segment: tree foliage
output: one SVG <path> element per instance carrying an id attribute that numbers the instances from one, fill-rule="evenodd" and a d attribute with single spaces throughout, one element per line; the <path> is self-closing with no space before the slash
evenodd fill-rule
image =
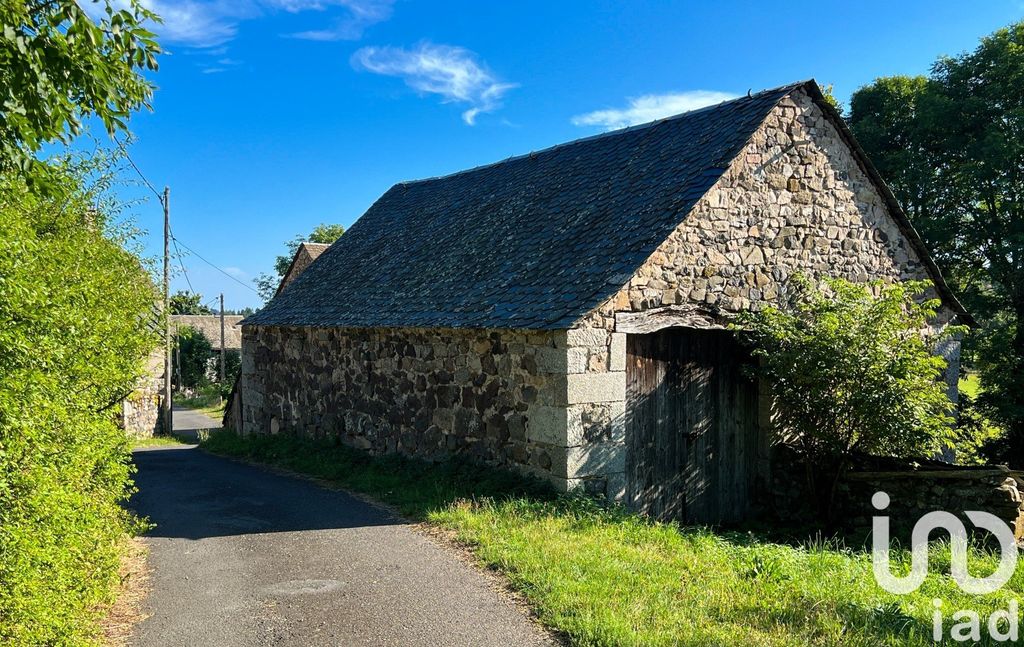
<path id="1" fill-rule="evenodd" d="M 47 142 L 65 139 L 80 133 L 84 118 L 97 117 L 110 134 L 124 129 L 131 112 L 146 104 L 152 94 L 152 85 L 141 75 L 142 70 L 157 70 L 156 56 L 161 51 L 152 34 L 142 24 L 158 18 L 137 0 L 98 3 L 88 0 L 81 5 L 74 0 L 31 1 L 17 0 L 0 0 L 0 166 L 0 170 L 17 166 L 26 171 L 32 162 L 31 155 Z M 92 16 L 82 7 L 90 7 Z"/>
<path id="2" fill-rule="evenodd" d="M 1024 228 L 1024 91 L 1024 21 L 985 37 L 974 52 L 938 59 L 929 77 L 893 77 L 881 79 L 855 93 L 851 101 L 851 127 L 891 187 L 970 310 L 986 323 L 977 341 L 984 388 L 979 403 L 1008 430 L 1010 452 L 1002 458 L 1020 464 L 1024 459 Z"/>
<path id="3" fill-rule="evenodd" d="M 834 85 L 832 84 L 825 85 L 819 83 L 818 86 L 825 101 L 831 106 L 840 114 L 844 113 L 844 108 L 840 101 L 834 96 Z"/>
<path id="4" fill-rule="evenodd" d="M 20 175 L 0 174 L 0 645 L 80 644 L 91 641 L 98 604 L 106 600 L 118 573 L 118 542 L 134 522 L 122 505 L 130 491 L 128 440 L 115 423 L 118 402 L 131 391 L 143 372 L 143 359 L 158 343 L 153 305 L 158 294 L 139 258 L 125 249 L 131 245 L 130 232 L 113 225 L 107 209 L 86 180 L 98 171 L 94 163 L 51 164 L 51 173 L 61 181 L 43 198 Z"/>
<path id="5" fill-rule="evenodd" d="M 134 249 L 133 230 L 114 225 L 115 205 L 103 197 L 110 180 L 108 161 L 101 156 L 89 161 L 37 161 L 34 156 L 46 142 L 66 141 L 81 132 L 87 119 L 96 118 L 110 134 L 124 129 L 130 113 L 147 102 L 153 89 L 141 72 L 156 69 L 157 45 L 142 23 L 157 19 L 137 0 L 93 2 L 0 0 L 0 645 L 77 645 L 97 642 L 97 617 L 116 585 L 121 539 L 138 524 L 122 505 L 131 491 L 129 441 L 114 420 L 120 401 L 131 392 L 144 372 L 143 360 L 158 342 L 155 287 Z"/>
<path id="6" fill-rule="evenodd" d="M 276 257 L 274 265 L 275 274 L 262 273 L 254 281 L 258 292 L 265 302 L 273 298 L 281 281 L 287 273 L 295 254 L 302 242 L 309 242 L 327 244 L 333 244 L 344 232 L 344 227 L 339 224 L 333 224 L 321 223 L 315 227 L 308 236 L 297 235 L 291 240 L 286 242 L 287 253 Z"/>
<path id="7" fill-rule="evenodd" d="M 210 315 L 214 314 L 213 310 L 203 304 L 201 294 L 187 291 L 180 291 L 170 296 L 170 312 L 174 315 Z"/>
<path id="8" fill-rule="evenodd" d="M 941 304 L 937 299 L 914 301 L 930 287 L 926 282 L 856 284 L 834 278 L 818 286 L 798 276 L 792 281 L 792 293 L 786 307 L 771 307 L 741 316 L 737 329 L 752 346 L 760 363 L 757 370 L 771 388 L 778 424 L 809 464 L 840 464 L 859 453 L 882 456 L 919 457 L 936 451 L 951 438 L 951 406 L 941 377 L 946 361 L 932 352 L 936 339 L 923 332 Z M 963 330 L 953 327 L 943 334 L 956 334 Z"/>
<path id="9" fill-rule="evenodd" d="M 190 326 L 185 326 L 178 330 L 175 340 L 179 361 L 178 372 L 178 381 L 181 386 L 189 388 L 195 388 L 207 385 L 211 382 L 208 376 L 212 363 L 217 357 L 211 343 L 201 332 Z"/>

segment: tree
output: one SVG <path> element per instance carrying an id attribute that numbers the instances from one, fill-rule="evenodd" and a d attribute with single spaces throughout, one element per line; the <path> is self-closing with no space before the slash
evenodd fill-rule
<path id="1" fill-rule="evenodd" d="M 210 341 L 200 332 L 190 326 L 184 326 L 178 330 L 175 339 L 175 343 L 178 350 L 177 354 L 179 358 L 179 369 L 178 381 L 181 386 L 191 388 L 201 387 L 210 383 L 209 371 L 214 361 L 217 356 Z"/>
<path id="2" fill-rule="evenodd" d="M 255 308 L 246 306 L 248 307 L 237 309 L 225 308 L 224 312 L 226 316 L 227 315 L 239 315 L 244 317 L 248 317 L 256 312 Z"/>
<path id="3" fill-rule="evenodd" d="M 1019 466 L 1024 463 L 1024 228 L 1024 84 L 1024 21 L 985 37 L 975 51 L 960 56 L 939 58 L 928 78 L 893 77 L 879 80 L 855 93 L 851 102 L 851 127 L 903 205 L 970 310 L 986 323 L 976 342 L 984 390 L 979 402 L 1007 431 L 1006 452 L 1000 457 Z"/>
<path id="4" fill-rule="evenodd" d="M 210 315 L 214 314 L 213 310 L 202 304 L 202 294 L 185 291 L 179 291 L 170 296 L 170 312 L 174 315 Z"/>
<path id="5" fill-rule="evenodd" d="M 137 0 L 121 2 L 84 3 L 95 8 L 93 18 L 74 0 L 29 1 L 19 0 L 0 0 L 0 170 L 17 167 L 26 170 L 33 164 L 31 155 L 48 142 L 67 139 L 80 133 L 84 117 L 98 117 L 110 135 L 125 128 L 131 112 L 146 104 L 151 96 L 153 87 L 140 73 L 144 70 L 157 70 L 156 56 L 161 51 L 152 34 L 142 26 L 145 21 L 160 20 Z"/>
<path id="6" fill-rule="evenodd" d="M 818 286 L 798 275 L 791 283 L 791 294 L 787 306 L 743 314 L 734 328 L 751 346 L 760 366 L 755 370 L 765 379 L 770 389 L 778 426 L 805 460 L 813 491 L 833 491 L 815 486 L 815 473 L 825 466 L 835 470 L 832 486 L 855 454 L 918 458 L 935 452 L 951 440 L 951 403 L 940 378 L 946 366 L 945 360 L 932 352 L 936 339 L 922 333 L 940 305 L 939 299 L 914 300 L 931 286 L 926 282 L 857 284 L 833 278 Z M 944 334 L 957 334 L 963 330 L 952 326 Z"/>
<path id="7" fill-rule="evenodd" d="M 841 115 L 843 114 L 844 110 L 843 106 L 839 100 L 834 96 L 834 88 L 833 84 L 824 85 L 819 83 L 818 86 L 825 101 L 837 111 Z"/>
<path id="8" fill-rule="evenodd" d="M 344 227 L 339 224 L 332 224 L 322 223 L 315 227 L 308 237 L 298 235 L 291 240 L 285 243 L 287 250 L 287 254 L 277 256 L 274 265 L 275 274 L 261 273 L 254 281 L 258 292 L 265 302 L 273 298 L 281 281 L 291 265 L 292 260 L 301 243 L 306 242 L 333 244 L 344 232 Z"/>

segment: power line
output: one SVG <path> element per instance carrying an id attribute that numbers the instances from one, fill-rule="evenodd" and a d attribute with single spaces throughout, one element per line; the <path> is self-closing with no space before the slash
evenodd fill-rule
<path id="1" fill-rule="evenodd" d="M 178 253 L 178 261 L 189 287 L 190 292 L 195 292 L 191 284 L 181 258 L 180 251 L 178 248 L 178 242 L 183 247 L 201 260 L 206 263 L 232 280 L 253 292 L 259 294 L 254 288 L 230 274 L 218 266 L 206 259 L 175 236 L 172 231 L 170 238 L 174 243 L 176 252 Z M 163 195 L 158 191 L 155 188 L 131 157 L 123 143 L 115 138 L 115 141 L 129 163 L 144 183 L 156 196 L 163 206 Z"/>
<path id="2" fill-rule="evenodd" d="M 216 295 L 202 304 L 203 309 L 204 308 L 209 307 L 209 306 L 220 298 L 220 295 Z"/>
<path id="3" fill-rule="evenodd" d="M 172 237 L 172 241 L 174 244 L 177 259 L 189 289 L 189 293 L 196 293 L 191 283 L 186 269 L 183 263 L 180 250 L 178 247 L 177 240 Z"/>
<path id="4" fill-rule="evenodd" d="M 163 195 L 159 192 L 142 172 L 138 166 L 131 157 L 123 143 L 115 138 L 114 140 L 125 157 L 131 166 L 139 176 L 145 185 L 147 187 L 152 191 L 162 206 L 163 202 Z"/>
<path id="5" fill-rule="evenodd" d="M 255 293 L 258 294 L 257 290 L 246 283 L 240 280 L 223 269 L 208 260 L 187 245 L 171 233 L 171 239 L 179 242 L 183 247 L 201 260 L 221 273 L 233 281 Z"/>

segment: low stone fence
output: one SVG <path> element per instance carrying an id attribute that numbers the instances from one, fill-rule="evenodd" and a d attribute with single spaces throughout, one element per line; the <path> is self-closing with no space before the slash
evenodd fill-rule
<path id="1" fill-rule="evenodd" d="M 854 471 L 847 474 L 838 485 L 837 500 L 848 525 L 858 528 L 870 527 L 872 515 L 888 515 L 892 527 L 906 534 L 920 518 L 929 512 L 941 510 L 956 514 L 970 530 L 974 525 L 965 517 L 964 512 L 977 510 L 991 513 L 1006 522 L 1020 540 L 1024 534 L 1024 510 L 1021 492 L 1024 487 L 1024 473 L 1010 470 L 1004 466 L 964 467 L 950 466 L 945 468 L 927 468 L 912 470 L 880 471 Z M 871 496 L 880 490 L 889 496 L 890 504 L 884 511 L 876 511 L 871 504 Z"/>
<path id="2" fill-rule="evenodd" d="M 969 530 L 974 527 L 963 512 L 976 510 L 990 513 L 1001 519 L 1013 530 L 1018 540 L 1024 539 L 1024 472 L 1011 470 L 1005 466 L 956 466 L 934 461 L 917 464 L 902 463 L 889 459 L 868 458 L 857 461 L 857 466 L 845 474 L 837 484 L 831 510 L 832 519 L 839 526 L 858 533 L 870 530 L 873 515 L 888 515 L 893 536 L 909 542 L 910 531 L 920 518 L 929 512 L 942 510 L 959 516 Z M 815 516 L 818 493 L 811 493 L 804 467 L 790 450 L 776 449 L 773 453 L 769 508 L 770 516 L 785 522 L 811 522 Z M 881 490 L 889 496 L 889 505 L 881 512 L 872 506 L 872 496 Z"/>

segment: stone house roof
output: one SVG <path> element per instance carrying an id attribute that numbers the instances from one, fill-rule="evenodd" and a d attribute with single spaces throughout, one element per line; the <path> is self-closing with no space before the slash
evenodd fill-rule
<path id="1" fill-rule="evenodd" d="M 780 100 L 801 88 L 827 113 L 881 193 L 896 222 L 924 263 L 946 305 L 966 318 L 966 314 L 944 282 L 916 232 L 834 109 L 825 102 L 815 81 L 807 81 L 768 90 L 681 115 L 580 140 L 443 177 L 397 184 L 385 193 L 320 259 L 244 324 L 320 327 L 406 327 L 566 329 L 621 288 L 718 180 Z"/>
<path id="2" fill-rule="evenodd" d="M 197 330 L 208 340 L 215 350 L 219 349 L 220 341 L 220 315 L 170 315 L 172 333 L 176 334 L 178 329 L 189 326 Z M 241 322 L 243 318 L 241 315 L 224 315 L 225 325 L 224 333 L 225 339 L 225 349 L 230 350 L 241 350 Z"/>
<path id="3" fill-rule="evenodd" d="M 288 269 L 283 276 L 275 294 L 275 297 L 281 293 L 285 287 L 293 281 L 314 261 L 325 251 L 330 247 L 330 244 L 307 242 L 302 242 L 296 250 Z"/>

